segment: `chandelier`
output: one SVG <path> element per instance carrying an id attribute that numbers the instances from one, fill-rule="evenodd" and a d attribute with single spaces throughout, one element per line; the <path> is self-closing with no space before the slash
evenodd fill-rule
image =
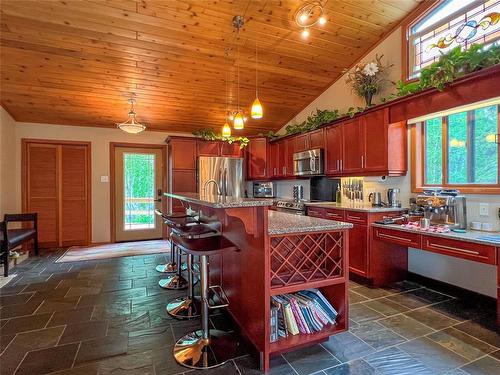
<path id="1" fill-rule="evenodd" d="M 128 103 L 129 102 L 131 106 L 128 115 L 128 119 L 124 122 L 120 123 L 116 123 L 116 124 L 119 129 L 128 133 L 135 134 L 139 133 L 145 130 L 146 126 L 136 121 L 136 115 L 134 107 L 136 100 L 132 98 L 128 99 Z"/>
<path id="2" fill-rule="evenodd" d="M 327 21 L 325 14 L 324 8 L 324 4 L 326 4 L 326 0 L 323 4 L 321 1 L 311 1 L 307 2 L 296 10 L 294 17 L 296 23 L 299 27 L 303 28 L 302 35 L 303 39 L 307 39 L 310 35 L 309 28 L 317 24 L 321 26 L 325 25 Z"/>

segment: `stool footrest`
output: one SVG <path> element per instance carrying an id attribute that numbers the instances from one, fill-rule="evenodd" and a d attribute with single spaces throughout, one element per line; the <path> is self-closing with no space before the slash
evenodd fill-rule
<path id="1" fill-rule="evenodd" d="M 208 301 L 208 305 L 209 309 L 215 309 L 219 308 L 226 307 L 229 305 L 229 301 L 227 296 L 225 292 L 221 286 L 219 285 L 209 286 L 209 293 L 212 295 L 209 295 Z"/>

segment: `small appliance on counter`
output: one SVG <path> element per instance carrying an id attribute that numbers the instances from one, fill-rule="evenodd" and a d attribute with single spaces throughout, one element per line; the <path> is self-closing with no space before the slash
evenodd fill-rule
<path id="1" fill-rule="evenodd" d="M 382 194 L 379 192 L 373 192 L 369 194 L 368 199 L 372 206 L 375 207 L 381 207 L 384 205 L 382 201 Z"/>
<path id="2" fill-rule="evenodd" d="M 272 182 L 254 182 L 253 185 L 253 197 L 258 198 L 274 198 L 275 196 L 275 190 L 274 183 Z"/>
<path id="3" fill-rule="evenodd" d="M 311 201 L 324 201 L 331 202 L 336 201 L 337 192 L 340 188 L 341 179 L 335 179 L 329 178 L 322 176 L 318 176 L 310 178 L 310 197 Z"/>
<path id="4" fill-rule="evenodd" d="M 387 190 L 388 206 L 391 207 L 401 207 L 401 202 L 399 199 L 400 189 L 398 188 L 391 188 Z"/>
<path id="5" fill-rule="evenodd" d="M 444 191 L 444 195 L 442 190 L 433 190 L 432 192 L 426 191 L 422 194 L 417 196 L 416 201 L 416 205 L 420 207 L 424 212 L 424 218 L 430 219 L 430 225 L 444 225 L 449 226 L 450 229 L 467 229 L 466 208 L 466 200 L 464 196 L 458 195 L 459 191 Z"/>
<path id="6" fill-rule="evenodd" d="M 293 154 L 293 174 L 296 176 L 303 176 L 320 175 L 324 174 L 324 162 L 323 149 L 318 148 Z"/>

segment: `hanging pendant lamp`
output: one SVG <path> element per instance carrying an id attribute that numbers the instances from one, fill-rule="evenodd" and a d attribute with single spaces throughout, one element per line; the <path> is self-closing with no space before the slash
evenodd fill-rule
<path id="1" fill-rule="evenodd" d="M 244 129 L 244 125 L 246 118 L 243 111 L 240 106 L 240 72 L 239 49 L 239 36 L 240 30 L 244 24 L 244 20 L 243 16 L 235 16 L 233 19 L 233 25 L 237 31 L 237 36 L 236 40 L 237 46 L 237 57 L 236 55 L 237 63 L 237 107 L 236 111 L 234 111 L 232 115 L 233 119 L 233 128 L 236 130 L 240 130 Z"/>
<path id="2" fill-rule="evenodd" d="M 121 130 L 131 134 L 136 134 L 141 132 L 146 129 L 146 126 L 136 121 L 136 115 L 134 107 L 135 102 L 136 103 L 135 99 L 131 98 L 127 101 L 130 103 L 131 107 L 128 114 L 129 118 L 124 122 L 120 123 L 116 123 L 117 127 Z"/>
<path id="3" fill-rule="evenodd" d="M 257 43 L 257 39 L 256 37 L 255 59 L 255 79 L 256 97 L 252 105 L 251 110 L 251 117 L 254 119 L 261 119 L 263 116 L 263 108 L 261 103 L 258 97 L 258 56 Z"/>

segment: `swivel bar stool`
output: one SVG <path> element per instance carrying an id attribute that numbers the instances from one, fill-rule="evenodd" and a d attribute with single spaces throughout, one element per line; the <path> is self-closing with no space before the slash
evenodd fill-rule
<path id="1" fill-rule="evenodd" d="M 175 274 L 172 275 L 160 280 L 159 282 L 159 286 L 165 289 L 174 290 L 181 290 L 187 288 L 187 281 L 182 275 L 182 256 L 181 251 L 177 250 L 178 251 L 174 252 L 175 257 L 176 269 Z M 172 233 L 170 237 L 172 247 L 176 249 L 176 244 L 172 241 L 172 237 L 179 229 L 184 228 L 190 225 L 195 225 L 198 221 L 191 217 L 177 217 L 170 218 L 166 216 L 162 216 L 166 225 L 171 229 Z"/>
<path id="2" fill-rule="evenodd" d="M 190 319 L 199 317 L 201 313 L 201 307 L 199 299 L 196 298 L 194 294 L 194 270 L 193 255 L 187 252 L 187 272 L 188 294 L 183 297 L 176 298 L 168 303 L 166 307 L 167 312 L 169 315 L 178 319 Z M 197 224 L 179 228 L 176 231 L 176 235 L 188 239 L 198 239 L 206 237 L 215 236 L 219 234 L 219 232 L 208 225 L 202 224 Z"/>
<path id="3" fill-rule="evenodd" d="M 189 239 L 173 234 L 172 241 L 188 254 L 200 257 L 201 305 L 201 329 L 190 333 L 178 340 L 174 347 L 173 352 L 174 357 L 179 364 L 186 367 L 196 369 L 208 369 L 222 365 L 229 360 L 237 356 L 239 344 L 234 334 L 214 329 L 210 330 L 209 325 L 209 309 L 227 307 L 229 302 L 221 286 L 209 286 L 208 267 L 208 257 L 212 255 L 221 254 L 225 252 L 239 250 L 233 243 L 221 235 L 195 239 Z M 221 303 L 217 305 L 209 304 L 209 290 L 213 292 Z"/>
<path id="4" fill-rule="evenodd" d="M 171 243 L 170 250 L 170 261 L 165 264 L 161 264 L 156 267 L 156 271 L 163 273 L 177 273 L 177 264 L 176 259 L 177 259 L 175 246 Z M 164 222 L 168 219 L 180 219 L 193 220 L 193 222 L 196 222 L 194 216 L 183 212 L 168 214 L 163 213 L 159 210 L 155 210 L 155 214 L 161 216 Z"/>

